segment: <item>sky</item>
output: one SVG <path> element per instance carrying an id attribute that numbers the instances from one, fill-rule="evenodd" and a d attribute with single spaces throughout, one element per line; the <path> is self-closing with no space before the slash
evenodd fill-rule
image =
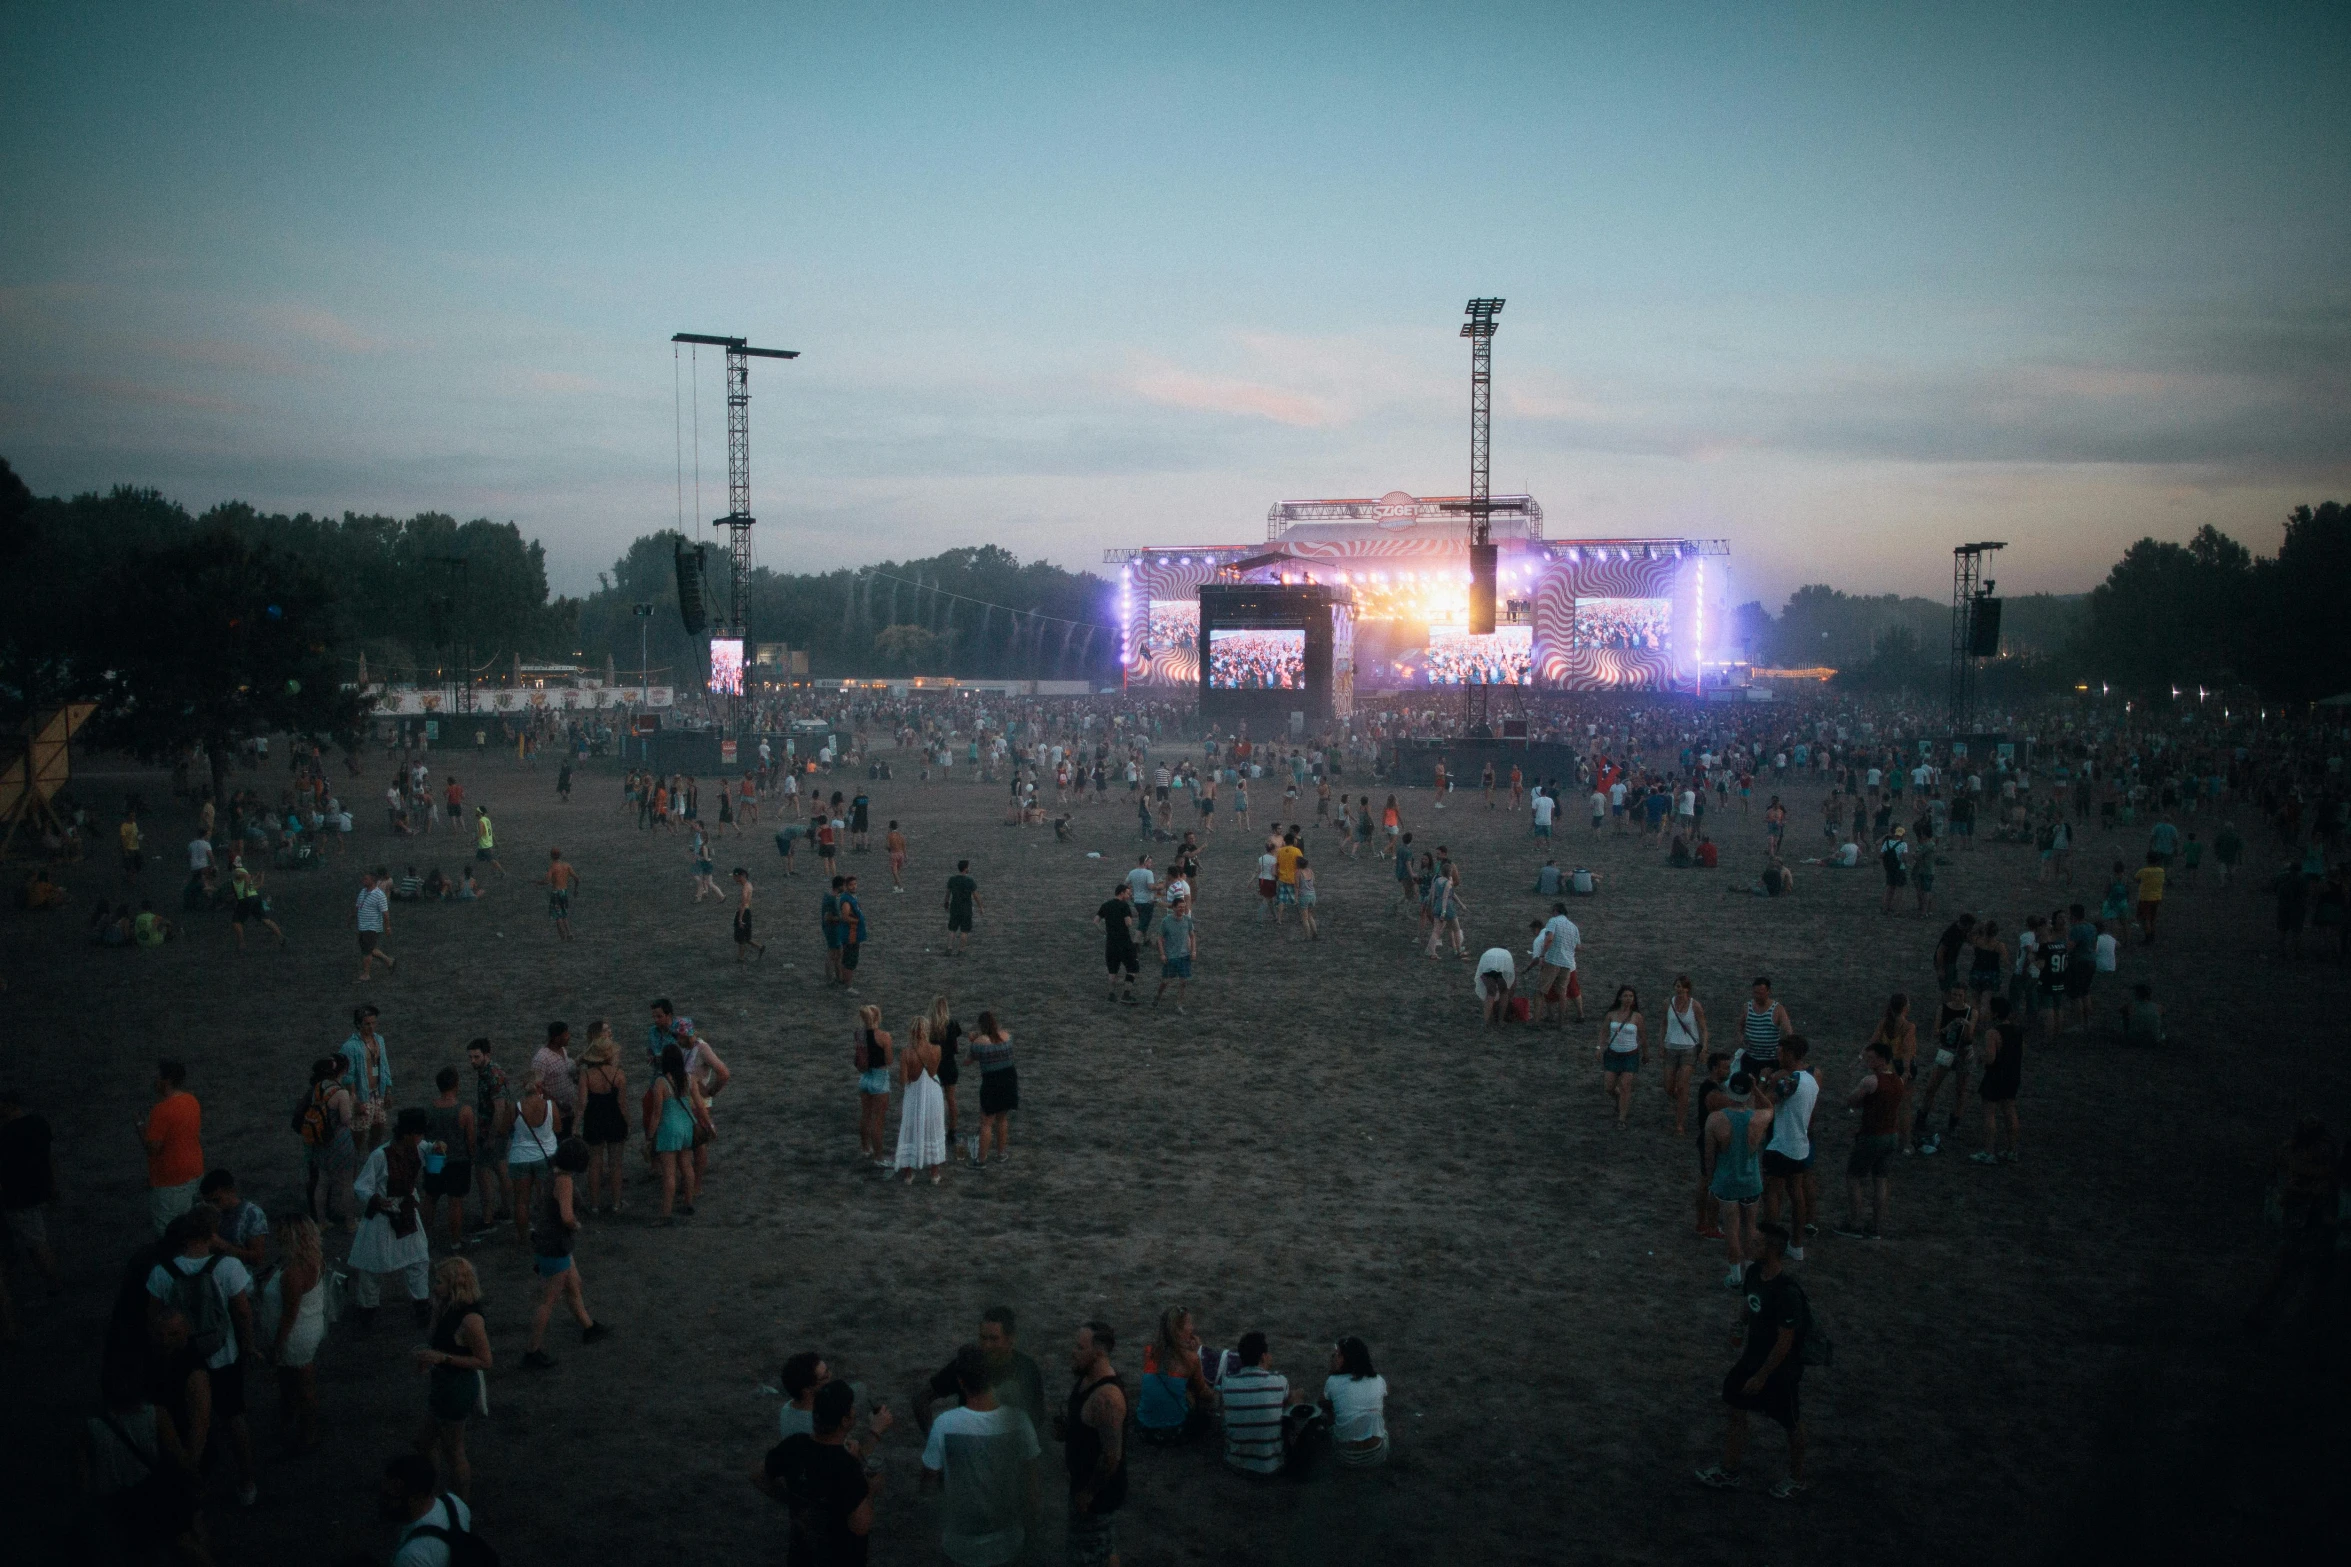
<path id="1" fill-rule="evenodd" d="M 70 3 L 15 0 L 0 15 L 0 449 L 39 494 L 144 484 L 188 503 L 509 518 L 546 545 L 555 587 L 583 592 L 637 534 L 726 511 L 721 368 L 672 349 L 680 329 L 802 351 L 751 370 L 752 502 L 762 563 L 807 571 L 984 543 L 1096 570 L 1106 546 L 1249 541 L 1276 499 L 1467 489 L 1466 298 L 1506 298 L 1495 348 L 1494 489 L 1535 494 L 1551 534 L 1725 537 L 1736 595 L 1776 602 L 1799 584 L 1947 595 L 1952 544 L 2002 538 L 2005 591 L 2082 591 L 2139 535 L 2182 539 L 2207 521 L 2267 552 L 2291 505 L 2351 496 L 2351 6 L 1772 6 L 996 4 Z"/>

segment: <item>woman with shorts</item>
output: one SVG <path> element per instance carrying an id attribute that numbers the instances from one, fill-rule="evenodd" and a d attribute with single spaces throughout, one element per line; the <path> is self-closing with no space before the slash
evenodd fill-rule
<path id="1" fill-rule="evenodd" d="M 1664 1091 L 1674 1114 L 1674 1136 L 1688 1136 L 1686 1124 L 1692 1067 L 1708 1043 L 1708 1029 L 1703 1005 L 1695 1001 L 1690 976 L 1681 973 L 1675 977 L 1673 993 L 1669 1002 L 1663 1042 L 1665 1066 Z"/>
<path id="2" fill-rule="evenodd" d="M 530 1339 L 522 1364 L 529 1369 L 550 1369 L 556 1362 L 541 1348 L 555 1302 L 563 1298 L 582 1330 L 582 1344 L 593 1344 L 610 1331 L 593 1320 L 584 1304 L 581 1275 L 572 1255 L 579 1223 L 574 1204 L 574 1177 L 588 1168 L 589 1156 L 585 1144 L 574 1136 L 562 1140 L 553 1160 L 554 1173 L 534 1210 L 531 1231 L 536 1271 L 544 1286 L 533 1315 Z"/>
<path id="3" fill-rule="evenodd" d="M 995 1146 L 994 1162 L 1007 1162 L 1009 1154 L 1009 1114 L 1018 1108 L 1019 1088 L 1011 1034 L 1000 1026 L 992 1012 L 982 1012 L 972 1038 L 971 1055 L 981 1071 L 980 1103 L 982 1122 L 973 1161 L 976 1166 L 988 1161 L 991 1135 Z"/>
<path id="4" fill-rule="evenodd" d="M 879 1027 L 883 1016 L 878 1005 L 867 1004 L 860 1007 L 858 1027 L 853 1032 L 853 1064 L 858 1072 L 860 1153 L 882 1169 L 892 1168 L 893 1161 L 884 1143 L 894 1050 L 893 1038 Z"/>
<path id="5" fill-rule="evenodd" d="M 600 1019 L 591 1026 L 580 1077 L 582 1100 L 582 1135 L 592 1157 L 587 1192 L 590 1211 L 621 1211 L 624 1153 L 629 1133 L 622 1097 L 627 1085 L 625 1071 L 619 1062 L 609 1023 Z M 598 1197 L 607 1199 L 600 1207 Z"/>
<path id="6" fill-rule="evenodd" d="M 417 1446 L 434 1456 L 453 1493 L 469 1500 L 470 1466 L 464 1443 L 465 1423 L 483 1405 L 485 1372 L 494 1364 L 477 1274 L 468 1260 L 452 1256 L 435 1265 L 431 1288 L 434 1311 L 428 1344 L 413 1351 L 417 1364 L 428 1373 L 428 1419 Z"/>
<path id="7" fill-rule="evenodd" d="M 327 1330 L 322 1239 L 318 1225 L 308 1213 L 279 1214 L 271 1226 L 283 1261 L 265 1289 L 261 1322 L 276 1321 L 269 1359 L 276 1365 L 286 1452 L 291 1456 L 305 1455 L 320 1446 L 315 1358 Z"/>
<path id="8" fill-rule="evenodd" d="M 1622 1129 L 1628 1124 L 1629 1108 L 1635 1076 L 1646 1055 L 1644 1021 L 1640 1012 L 1636 988 L 1622 984 L 1603 1020 L 1603 1045 L 1597 1053 L 1601 1063 L 1604 1087 L 1617 1102 L 1617 1124 Z"/>
<path id="9" fill-rule="evenodd" d="M 513 1106 L 507 1165 L 518 1242 L 529 1244 L 528 1218 L 534 1186 L 549 1175 L 552 1157 L 560 1141 L 554 1110 L 536 1074 L 529 1077 Z"/>
<path id="10" fill-rule="evenodd" d="M 1760 1238 L 1757 1228 L 1757 1208 L 1763 1187 L 1759 1151 L 1768 1137 L 1774 1111 L 1761 1100 L 1761 1091 L 1755 1079 L 1742 1071 L 1731 1078 L 1727 1090 L 1731 1098 L 1722 1111 L 1719 1137 L 1710 1118 L 1707 1149 L 1714 1163 L 1710 1190 L 1717 1202 L 1719 1224 L 1725 1235 L 1729 1264 L 1724 1286 L 1735 1289 L 1740 1286 L 1745 1259 L 1760 1255 Z"/>
<path id="11" fill-rule="evenodd" d="M 663 1195 L 661 1217 L 666 1220 L 676 1211 L 692 1217 L 698 1190 L 698 1178 L 693 1158 L 696 1131 L 705 1123 L 706 1112 L 701 1111 L 699 1086 L 687 1069 L 685 1053 L 674 1039 L 663 1047 L 652 1089 L 652 1122 L 649 1151 L 659 1169 Z M 681 1205 L 675 1199 L 683 1187 L 685 1199 Z"/>
<path id="12" fill-rule="evenodd" d="M 951 1147 L 957 1138 L 958 1110 L 956 1089 L 960 1078 L 958 1051 L 964 1037 L 964 1031 L 960 1022 L 952 1017 L 948 998 L 942 995 L 934 997 L 929 1013 L 931 1041 L 938 1047 L 940 1055 L 938 1079 L 945 1102 L 946 1130 L 948 1141 Z"/>

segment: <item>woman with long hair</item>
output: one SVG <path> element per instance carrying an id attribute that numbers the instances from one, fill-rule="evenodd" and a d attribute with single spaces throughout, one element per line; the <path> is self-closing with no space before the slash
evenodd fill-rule
<path id="1" fill-rule="evenodd" d="M 600 1019 L 590 1026 L 579 1082 L 582 1099 L 582 1136 L 590 1151 L 591 1165 L 587 1183 L 587 1203 L 591 1211 L 620 1212 L 628 1126 L 622 1098 L 628 1083 L 607 1021 Z"/>
<path id="2" fill-rule="evenodd" d="M 952 1017 L 949 998 L 943 994 L 934 997 L 928 1013 L 930 1041 L 939 1049 L 938 1080 L 944 1100 L 946 1139 L 951 1148 L 956 1143 L 959 1117 L 956 1089 L 961 1074 L 957 1057 L 965 1033 L 960 1022 Z"/>
<path id="3" fill-rule="evenodd" d="M 1322 1401 L 1332 1421 L 1333 1456 L 1344 1466 L 1367 1467 L 1385 1463 L 1389 1451 L 1384 1421 L 1385 1380 L 1376 1372 L 1368 1348 L 1360 1338 L 1350 1336 L 1339 1339 L 1332 1350 Z"/>
<path id="4" fill-rule="evenodd" d="M 308 1453 L 320 1446 L 315 1358 L 328 1328 L 322 1241 L 318 1223 L 306 1212 L 285 1212 L 273 1218 L 272 1228 L 282 1261 L 265 1288 L 258 1326 L 274 1330 L 269 1358 L 276 1366 L 285 1449 L 291 1457 Z"/>
<path id="5" fill-rule="evenodd" d="M 478 1276 L 468 1260 L 452 1256 L 436 1264 L 432 1279 L 433 1315 L 428 1344 L 413 1351 L 417 1366 L 429 1377 L 428 1419 L 415 1444 L 420 1453 L 435 1459 L 456 1495 L 469 1501 L 470 1465 L 463 1439 L 467 1420 L 482 1404 L 485 1372 L 492 1367 L 492 1355 Z"/>
<path id="6" fill-rule="evenodd" d="M 589 1169 L 589 1154 L 583 1141 L 569 1136 L 560 1143 L 553 1161 L 554 1172 L 532 1215 L 532 1244 L 536 1272 L 543 1285 L 533 1316 L 530 1337 L 522 1363 L 529 1369 L 549 1369 L 556 1363 L 542 1348 L 554 1304 L 562 1298 L 582 1330 L 582 1344 L 593 1344 L 607 1335 L 610 1330 L 594 1322 L 584 1303 L 581 1274 L 573 1254 L 580 1223 L 575 1202 L 575 1177 Z M 690 1160 L 684 1161 L 690 1176 Z"/>
<path id="7" fill-rule="evenodd" d="M 1618 1127 L 1627 1125 L 1635 1076 L 1646 1058 L 1645 1026 L 1635 987 L 1621 984 L 1611 1005 L 1602 1020 L 1603 1038 L 1598 1055 L 1603 1074 L 1603 1085 L 1616 1101 Z"/>
<path id="8" fill-rule="evenodd" d="M 996 1163 L 1009 1160 L 1008 1115 L 1018 1107 L 1019 1094 L 1017 1072 L 1013 1056 L 1012 1036 L 998 1022 L 992 1011 L 981 1012 L 970 1053 L 981 1071 L 980 1103 L 982 1123 L 973 1158 L 975 1168 L 988 1160 L 991 1134 L 994 1140 Z"/>
<path id="9" fill-rule="evenodd" d="M 536 1072 L 527 1078 L 518 1097 L 511 1103 L 507 1161 L 511 1204 L 518 1244 L 528 1246 L 528 1219 L 534 1186 L 550 1174 L 552 1156 L 561 1139 L 555 1111 Z"/>
<path id="10" fill-rule="evenodd" d="M 1916 1025 L 1909 1015 L 1909 999 L 1906 992 L 1896 992 L 1889 997 L 1883 1014 L 1868 1043 L 1879 1043 L 1885 1045 L 1892 1070 L 1907 1081 L 1914 1076 L 1916 1051 Z"/>
<path id="11" fill-rule="evenodd" d="M 340 1054 L 319 1058 L 311 1067 L 310 1100 L 304 1107 L 303 1136 L 309 1208 L 322 1223 L 339 1217 L 346 1234 L 357 1229 L 352 1189 L 357 1173 L 357 1149 L 352 1125 L 354 1102 L 350 1091 L 340 1080 L 346 1064 Z"/>
<path id="12" fill-rule="evenodd" d="M 918 1169 L 928 1169 L 933 1185 L 940 1184 L 947 1148 L 943 1095 L 936 1077 L 940 1054 L 930 1037 L 929 1014 L 920 1014 L 911 1025 L 909 1046 L 899 1060 L 897 1074 L 903 1086 L 900 1125 L 895 1164 L 910 1185 Z"/>
<path id="13" fill-rule="evenodd" d="M 1703 1005 L 1695 1000 L 1689 975 L 1677 974 L 1669 1003 L 1663 1040 L 1665 1068 L 1664 1091 L 1674 1114 L 1673 1136 L 1687 1137 L 1688 1098 L 1694 1065 L 1706 1051 L 1709 1041 L 1707 1021 Z"/>
<path id="14" fill-rule="evenodd" d="M 699 1187 L 692 1156 L 695 1132 L 706 1120 L 706 1113 L 700 1109 L 700 1088 L 686 1070 L 684 1054 L 674 1039 L 663 1046 L 653 1090 L 655 1123 L 649 1144 L 659 1169 L 662 1188 L 661 1218 L 668 1220 L 675 1210 L 692 1217 Z M 675 1200 L 682 1186 L 685 1198 L 681 1205 Z"/>
<path id="15" fill-rule="evenodd" d="M 880 1006 L 868 1003 L 859 1008 L 857 1027 L 853 1031 L 853 1063 L 858 1072 L 860 1156 L 870 1158 L 878 1168 L 889 1169 L 893 1162 L 885 1145 L 891 1067 L 895 1059 L 894 1043 L 890 1034 L 880 1028 L 882 1017 Z"/>
<path id="16" fill-rule="evenodd" d="M 1207 1381 L 1200 1361 L 1198 1336 L 1190 1309 L 1177 1304 L 1163 1311 L 1155 1338 L 1145 1349 L 1136 1410 L 1137 1427 L 1146 1440 L 1163 1444 L 1178 1443 L 1204 1428 L 1216 1391 Z"/>

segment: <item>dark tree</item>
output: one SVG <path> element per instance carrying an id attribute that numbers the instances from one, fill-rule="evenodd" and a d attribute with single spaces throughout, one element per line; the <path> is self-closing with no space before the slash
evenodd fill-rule
<path id="1" fill-rule="evenodd" d="M 324 578 L 301 562 L 220 527 L 126 563 L 106 578 L 98 645 L 104 649 L 103 698 L 92 739 L 153 761 L 171 760 L 193 748 L 208 760 L 216 800 L 225 796 L 228 768 L 241 741 L 280 733 L 350 740 L 360 724 L 360 698 L 344 687 L 335 646 L 336 598 Z"/>

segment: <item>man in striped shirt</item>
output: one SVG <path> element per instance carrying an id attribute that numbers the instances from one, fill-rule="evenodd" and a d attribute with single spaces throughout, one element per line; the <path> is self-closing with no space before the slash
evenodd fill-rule
<path id="1" fill-rule="evenodd" d="M 1271 1369 L 1267 1335 L 1254 1331 L 1244 1334 L 1236 1348 L 1241 1368 L 1226 1374 L 1218 1386 L 1224 1415 L 1226 1465 L 1247 1473 L 1266 1475 L 1278 1473 L 1285 1465 L 1292 1436 L 1285 1423 L 1285 1413 L 1294 1399 L 1288 1380 Z"/>

